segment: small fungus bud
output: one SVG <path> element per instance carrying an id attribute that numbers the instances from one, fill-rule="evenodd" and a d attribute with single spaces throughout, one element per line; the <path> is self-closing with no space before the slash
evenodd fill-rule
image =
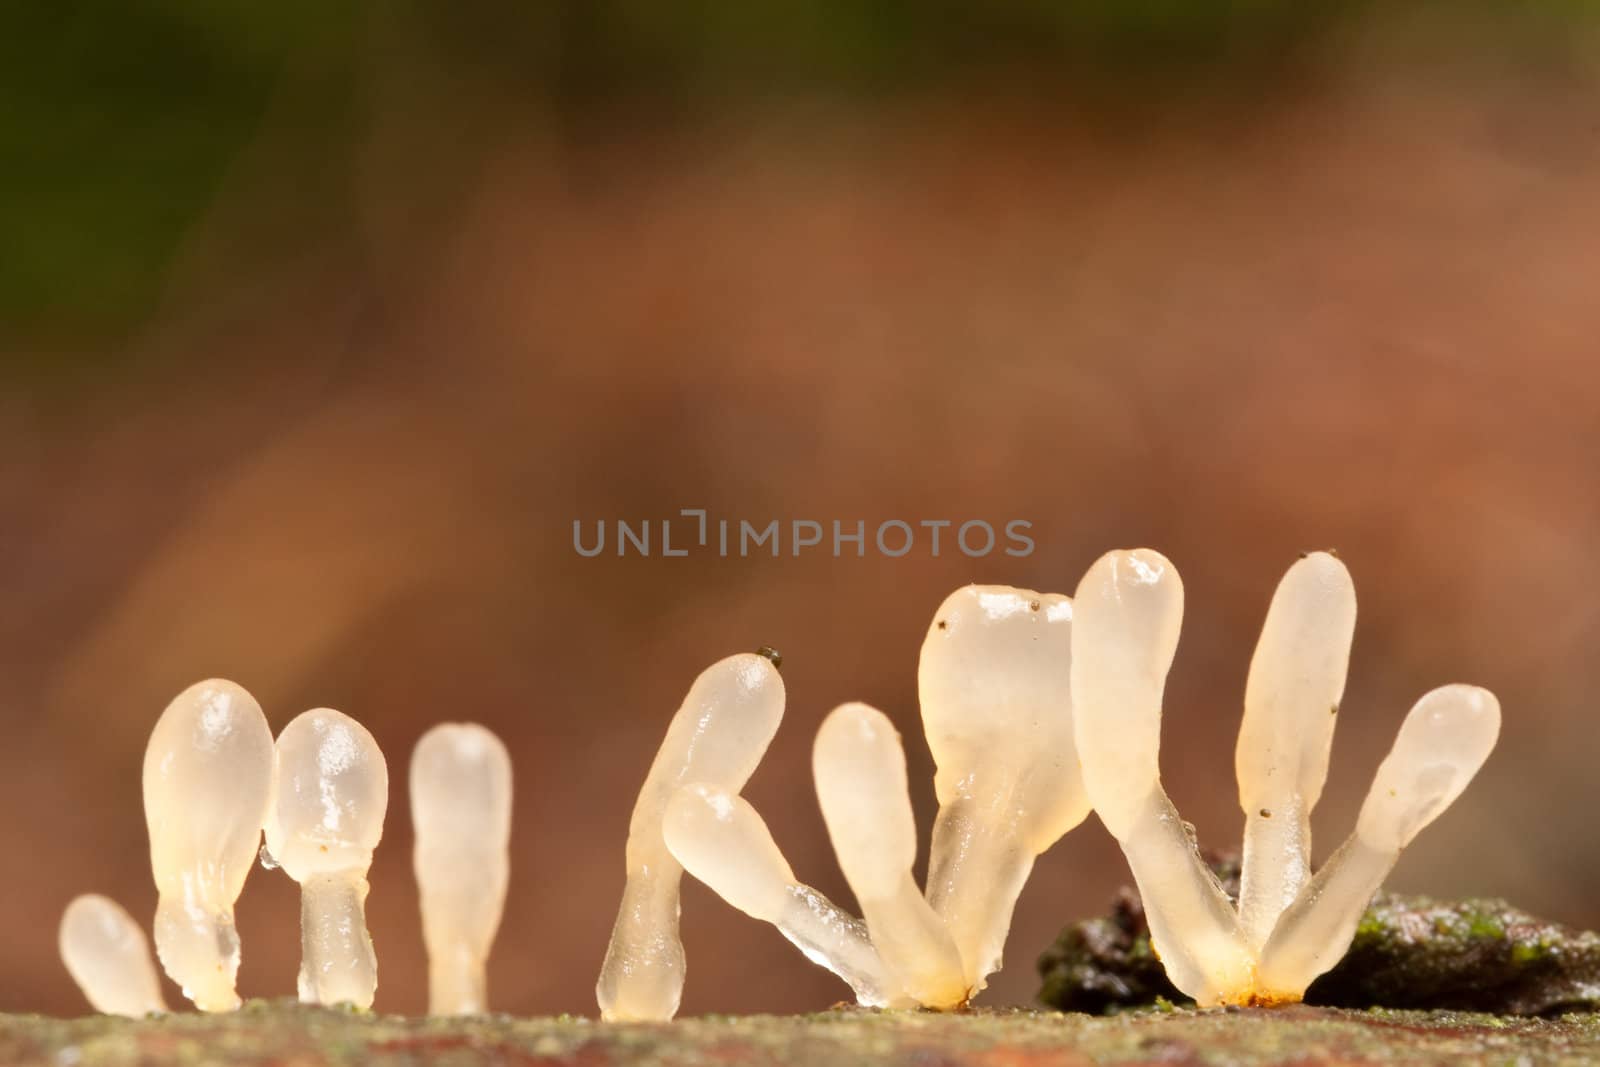
<path id="1" fill-rule="evenodd" d="M 59 928 L 58 943 L 64 965 L 93 1008 L 100 1013 L 136 1017 L 167 1011 L 149 945 L 141 928 L 119 904 L 103 895 L 87 894 L 75 898 L 66 909 Z"/>
<path id="2" fill-rule="evenodd" d="M 1333 967 L 1348 949 L 1362 914 L 1408 843 L 1453 803 L 1484 763 L 1498 738 L 1501 708 L 1488 690 L 1460 684 L 1437 688 L 1420 699 L 1403 722 L 1391 751 L 1380 766 L 1362 808 L 1356 831 L 1325 863 L 1282 916 L 1262 951 L 1259 979 L 1263 1000 L 1299 1000 L 1312 980 Z"/>
<path id="3" fill-rule="evenodd" d="M 904 1002 L 896 978 L 888 971 L 870 941 L 865 924 L 842 911 L 815 890 L 798 882 L 759 814 L 744 798 L 716 786 L 696 782 L 677 791 L 669 803 L 663 821 L 664 840 L 679 864 L 728 903 L 752 917 L 773 925 L 810 960 L 828 969 L 850 985 L 861 1005 L 880 1008 Z"/>
<path id="4" fill-rule="evenodd" d="M 603 1019 L 665 1021 L 678 1011 L 686 964 L 679 934 L 679 885 L 683 868 L 670 853 L 662 836 L 662 822 L 668 802 L 683 785 L 701 782 L 737 794 L 755 770 L 782 718 L 785 688 L 775 665 L 764 655 L 746 652 L 720 661 L 699 674 L 674 717 L 637 798 L 631 819 L 626 850 L 627 881 L 596 990 Z"/>
<path id="5" fill-rule="evenodd" d="M 418 884 L 424 937 L 429 957 L 429 1013 L 436 1015 L 473 1014 L 486 1011 L 488 955 L 501 920 L 509 878 L 509 844 L 512 810 L 512 770 L 509 754 L 500 739 L 482 725 L 450 723 L 433 727 L 418 741 L 410 763 L 410 801 L 415 832 L 414 869 Z"/>
<path id="6" fill-rule="evenodd" d="M 151 733 L 143 764 L 143 800 L 150 841 L 151 866 L 159 895 L 153 938 L 163 968 L 202 1012 L 234 1010 L 241 1004 L 235 989 L 240 951 L 233 910 L 258 851 L 263 821 L 272 799 L 275 774 L 271 733 L 259 704 L 240 685 L 212 679 L 192 686 L 170 702 Z"/>
<path id="7" fill-rule="evenodd" d="M 1236 911 L 1201 858 L 1182 820 L 1162 788 L 1159 775 L 1159 737 L 1165 679 L 1176 650 L 1183 609 L 1183 586 L 1174 566 L 1156 551 L 1140 549 L 1107 553 L 1091 567 L 1076 590 L 1072 639 L 1072 686 L 1076 734 L 1087 791 L 1104 824 L 1123 848 L 1141 895 L 1155 948 L 1173 985 L 1205 1007 L 1247 999 L 1253 984 L 1253 957 L 1240 931 Z"/>
<path id="8" fill-rule="evenodd" d="M 823 815 L 841 868 L 860 905 L 872 943 L 906 992 L 923 1006 L 948 1010 L 965 1003 L 969 995 L 961 956 L 943 922 L 920 893 L 912 873 L 917 851 L 915 823 L 910 801 L 904 753 L 898 734 L 884 714 L 864 704 L 856 703 L 839 706 L 825 720 L 817 735 L 813 758 L 814 777 Z"/>
<path id="9" fill-rule="evenodd" d="M 1074 737 L 1071 686 L 1073 606 L 1068 597 L 1000 586 L 967 586 L 950 595 L 938 608 L 921 649 L 918 684 L 923 725 L 936 765 L 935 790 L 939 805 L 930 851 L 927 898 L 961 952 L 968 988 L 975 992 L 999 966 L 1016 902 L 1036 857 L 1085 818 L 1089 810 Z"/>
<path id="10" fill-rule="evenodd" d="M 1310 876 L 1310 816 L 1325 783 L 1336 717 L 1326 710 L 1338 705 L 1344 690 L 1356 616 L 1355 590 L 1348 571 L 1338 559 L 1323 551 L 1307 554 L 1289 568 L 1274 594 L 1250 667 L 1235 762 L 1240 804 L 1246 815 L 1240 894 L 1240 923 L 1253 948 L 1260 950 L 1280 915 Z"/>
<path id="11" fill-rule="evenodd" d="M 386 761 L 370 733 L 357 721 L 330 708 L 307 711 L 290 722 L 277 738 L 278 793 L 266 826 L 266 848 L 283 870 L 301 886 L 302 961 L 298 978 L 299 999 L 306 1003 L 347 1003 L 364 1010 L 371 1007 L 377 986 L 376 959 L 365 919 L 364 903 L 370 889 L 366 876 L 382 832 L 389 793 Z"/>

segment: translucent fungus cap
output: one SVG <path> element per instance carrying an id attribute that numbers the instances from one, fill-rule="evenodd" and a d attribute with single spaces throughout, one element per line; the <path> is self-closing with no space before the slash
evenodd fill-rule
<path id="1" fill-rule="evenodd" d="M 825 720 L 818 733 L 813 751 L 813 770 L 820 804 L 838 859 L 858 897 L 881 898 L 895 895 L 915 862 L 917 849 L 916 828 L 909 798 L 906 765 L 899 735 L 885 715 L 865 704 L 853 703 L 837 707 Z"/>
<path id="2" fill-rule="evenodd" d="M 733 655 L 710 666 L 696 678 L 670 725 L 638 797 L 630 825 L 630 850 L 660 840 L 659 820 L 670 797 L 683 784 L 705 782 L 738 791 L 753 774 L 781 720 L 786 695 L 780 673 L 767 657 L 753 653 Z"/>
<path id="3" fill-rule="evenodd" d="M 1405 718 L 1391 750 L 1379 768 L 1359 816 L 1357 834 L 1369 846 L 1398 852 L 1458 797 L 1484 763 L 1497 740 L 1500 724 L 1500 706 L 1491 692 L 1475 686 L 1456 684 L 1437 688 L 1421 698 Z"/>
<path id="4" fill-rule="evenodd" d="M 417 743 L 410 762 L 409 785 L 413 820 L 420 848 L 502 855 L 509 844 L 512 806 L 512 769 L 509 753 L 501 740 L 486 728 L 477 724 L 447 723 L 432 727 Z"/>
<path id="5" fill-rule="evenodd" d="M 790 899 L 789 886 L 795 882 L 794 874 L 757 811 L 743 798 L 721 787 L 698 782 L 680 789 L 668 803 L 662 828 L 667 846 L 679 863 L 731 905 L 755 918 L 774 923 L 780 920 Z"/>
<path id="6" fill-rule="evenodd" d="M 1033 853 L 1041 852 L 1085 817 L 1090 806 L 1083 788 L 1073 730 L 1071 683 L 1073 603 L 1065 596 L 1009 587 L 972 585 L 955 591 L 942 603 L 926 636 L 919 660 L 918 689 L 925 734 L 937 766 L 934 786 L 941 806 L 950 804 L 964 789 L 986 788 L 975 776 L 1012 793 L 1009 805 L 1022 819 L 1021 828 Z"/>
<path id="7" fill-rule="evenodd" d="M 188 687 L 168 705 L 150 735 L 143 766 L 143 795 L 154 876 L 159 890 L 230 912 L 256 859 L 262 824 L 273 794 L 274 768 L 272 736 L 259 704 L 240 685 L 214 678 Z"/>
<path id="8" fill-rule="evenodd" d="M 279 780 L 276 800 L 266 826 L 267 849 L 291 878 L 301 883 L 318 874 L 367 869 L 382 832 L 388 796 L 387 763 L 371 734 L 359 722 L 335 710 L 322 708 L 305 712 L 286 725 L 277 741 Z"/>
<path id="9" fill-rule="evenodd" d="M 1150 549 L 1116 550 L 1100 558 L 1083 577 L 1074 600 L 1072 689 L 1078 742 L 1084 756 L 1083 776 L 1097 812 L 1116 837 L 1125 837 L 1159 777 L 1159 747 L 1162 702 L 1166 677 L 1176 651 L 1184 605 L 1183 585 L 1175 567 L 1162 555 Z"/>
<path id="10" fill-rule="evenodd" d="M 1242 807 L 1247 811 L 1273 805 L 1280 790 L 1294 790 L 1308 811 L 1319 798 L 1326 779 L 1337 708 L 1344 692 L 1356 616 L 1355 586 L 1344 564 L 1328 552 L 1313 552 L 1291 566 L 1274 594 L 1250 668 L 1235 761 Z"/>
<path id="11" fill-rule="evenodd" d="M 486 959 L 502 918 L 510 872 L 509 844 L 512 813 L 512 766 L 506 747 L 493 732 L 478 724 L 448 723 L 432 727 L 414 747 L 409 770 L 409 794 L 415 837 L 413 868 L 418 883 L 424 935 L 430 959 L 430 1014 L 478 1013 L 486 1009 Z"/>

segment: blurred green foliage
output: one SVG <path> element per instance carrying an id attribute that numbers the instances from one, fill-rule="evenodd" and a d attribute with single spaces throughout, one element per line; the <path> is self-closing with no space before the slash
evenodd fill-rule
<path id="1" fill-rule="evenodd" d="M 792 93 L 868 94 L 950 86 L 976 75 L 1026 84 L 1107 79 L 1146 91 L 1177 72 L 1258 69 L 1362 5 L 1358 0 L 910 0 L 371 0 L 0 0 L 0 347 L 21 336 L 104 337 L 136 324 L 160 292 L 174 252 L 214 199 L 234 162 L 267 125 L 287 133 L 288 153 L 325 170 L 348 162 L 320 158 L 361 134 L 364 81 L 376 66 L 427 60 L 431 78 L 491 87 L 473 102 L 523 119 L 533 109 L 575 131 L 618 103 L 656 108 L 718 107 Z M 394 59 L 392 24 L 403 25 L 409 49 Z"/>
<path id="2" fill-rule="evenodd" d="M 352 21 L 335 6 L 296 0 L 194 3 L 183 0 L 110 0 L 7 3 L 0 7 L 0 321 L 6 337 L 36 326 L 90 334 L 119 327 L 149 305 L 161 284 L 163 268 L 187 226 L 209 201 L 231 160 L 253 136 L 289 55 L 310 37 L 348 36 Z"/>
<path id="3" fill-rule="evenodd" d="M 811 90 L 858 92 L 946 80 L 980 67 L 1118 65 L 1141 56 L 1163 61 L 1234 54 L 1240 42 L 1272 41 L 1305 24 L 1315 5 L 1264 0 L 1020 0 L 983 4 L 938 0 L 766 0 L 760 3 L 642 0 L 313 2 L 304 0 L 4 0 L 0 5 L 0 342 L 39 332 L 81 339 L 118 331 L 137 320 L 160 292 L 166 267 L 188 227 L 207 209 L 236 156 L 252 142 L 282 85 L 308 53 L 320 57 L 325 74 L 358 76 L 379 22 L 400 18 L 418 28 L 439 62 L 497 80 L 507 90 L 506 107 L 540 106 L 576 123 L 596 103 L 634 97 L 650 102 Z M 321 103 L 322 118 L 355 115 L 357 86 Z"/>

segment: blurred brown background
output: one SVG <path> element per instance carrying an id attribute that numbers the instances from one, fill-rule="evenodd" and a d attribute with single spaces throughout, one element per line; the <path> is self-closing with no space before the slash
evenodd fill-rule
<path id="1" fill-rule="evenodd" d="M 276 730 L 304 708 L 330 704 L 364 720 L 388 752 L 394 789 L 369 905 L 381 966 L 380 1011 L 420 1011 L 426 979 L 410 864 L 405 765 L 414 740 L 436 720 L 478 719 L 508 739 L 518 773 L 512 891 L 490 976 L 494 1006 L 519 1013 L 587 1012 L 622 880 L 622 848 L 631 800 L 683 689 L 712 659 L 767 643 L 782 649 L 790 703 L 783 729 L 747 791 L 802 877 L 847 904 L 808 782 L 811 732 L 835 703 L 860 698 L 886 708 L 906 734 L 919 819 L 932 820 L 931 766 L 916 721 L 915 656 L 936 604 L 972 580 L 1064 592 L 1110 546 L 1158 546 L 1183 570 L 1190 608 L 1166 707 L 1167 787 L 1208 846 L 1237 847 L 1232 750 L 1247 662 L 1273 586 L 1299 550 L 1335 546 L 1357 577 L 1361 615 L 1328 792 L 1317 815 L 1319 859 L 1349 830 L 1370 775 L 1410 702 L 1432 685 L 1469 680 L 1497 690 L 1507 713 L 1499 750 L 1459 804 L 1408 851 L 1391 884 L 1443 894 L 1499 894 L 1568 923 L 1600 925 L 1600 840 L 1592 828 L 1600 613 L 1590 561 L 1600 529 L 1600 110 L 1591 26 L 1577 7 L 1506 19 L 1466 6 L 1446 18 L 1262 5 L 1001 5 L 982 17 L 942 4 L 867 19 L 844 5 L 783 2 L 762 17 L 634 4 L 308 6 L 68 5 L 7 17 L 1 227 L 0 596 L 0 1010 L 83 1011 L 55 952 L 55 922 L 74 893 L 109 892 L 143 919 L 155 908 L 138 790 L 144 740 L 165 702 L 193 680 L 222 674 L 256 693 Z M 1032 521 L 1032 557 L 771 558 L 579 558 L 571 521 L 662 519 L 686 506 L 731 519 Z M 686 1012 L 814 1009 L 847 995 L 774 933 L 688 885 Z M 1027 1002 L 1035 957 L 1064 922 L 1101 910 L 1126 873 L 1116 846 L 1092 819 L 1039 861 L 987 1003 Z M 256 871 L 240 904 L 246 995 L 292 995 L 298 953 L 296 887 L 279 872 Z"/>

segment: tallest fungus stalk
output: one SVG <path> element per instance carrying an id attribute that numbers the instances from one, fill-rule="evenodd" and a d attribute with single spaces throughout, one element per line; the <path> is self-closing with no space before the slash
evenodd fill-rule
<path id="1" fill-rule="evenodd" d="M 240 1006 L 235 986 L 241 951 L 234 921 L 234 907 L 257 854 L 263 822 L 273 795 L 274 769 L 272 737 L 259 704 L 241 686 L 219 679 L 192 685 L 169 704 L 151 733 L 143 764 L 143 795 L 153 875 L 160 895 L 152 939 L 163 967 L 201 1011 L 228 1011 Z"/>
<path id="2" fill-rule="evenodd" d="M 1310 876 L 1310 816 L 1325 783 L 1337 711 L 1344 689 L 1356 616 L 1355 591 L 1346 567 L 1330 553 L 1315 551 L 1291 566 L 1275 592 L 1250 667 L 1235 762 L 1240 802 L 1246 819 L 1241 868 L 1240 922 L 1247 939 L 1258 952 L 1276 922 Z"/>
<path id="3" fill-rule="evenodd" d="M 779 724 L 784 706 L 784 686 L 773 662 L 761 654 L 739 654 L 717 662 L 698 676 L 673 719 L 636 801 L 630 821 L 626 852 L 627 881 L 595 992 L 604 1019 L 665 1021 L 677 1013 L 685 974 L 685 961 L 679 933 L 679 889 L 683 869 L 668 849 L 663 836 L 663 820 L 669 802 L 681 786 L 700 783 L 738 793 L 758 765 Z"/>

